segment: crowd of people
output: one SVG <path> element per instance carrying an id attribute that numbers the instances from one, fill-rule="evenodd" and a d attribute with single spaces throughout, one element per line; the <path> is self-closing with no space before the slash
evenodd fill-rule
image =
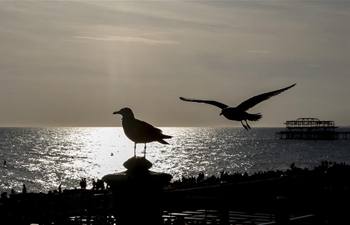
<path id="1" fill-rule="evenodd" d="M 106 189 L 105 182 L 101 179 L 96 179 L 98 180 L 92 179 L 91 186 L 91 190 L 104 190 Z M 22 191 L 17 193 L 16 192 L 12 187 L 10 194 L 7 192 L 3 192 L 2 191 L 0 200 L 9 198 L 11 195 L 20 194 L 27 194 L 27 188 L 25 184 L 23 184 L 22 187 Z M 61 193 L 63 192 L 62 188 L 62 184 L 61 183 L 58 187 L 58 189 L 50 190 L 46 193 L 51 194 Z M 80 189 L 87 189 L 87 183 L 86 178 L 82 178 L 79 183 L 80 187 Z"/>
<path id="2" fill-rule="evenodd" d="M 344 177 L 348 177 L 350 174 L 350 165 L 343 163 L 330 162 L 326 161 L 323 161 L 312 169 L 297 167 L 293 162 L 286 171 L 278 170 L 259 171 L 252 174 L 245 172 L 245 173 L 221 171 L 218 176 L 214 175 L 206 176 L 202 171 L 196 176 L 184 176 L 180 179 L 171 181 L 168 186 L 168 188 L 183 188 L 205 186 L 216 185 L 223 182 L 232 183 L 244 182 L 257 180 L 272 179 L 285 177 L 309 175 L 323 174 L 334 180 L 346 181 L 349 179 L 343 179 Z M 102 179 L 91 179 L 91 190 L 104 190 L 109 188 Z M 87 183 L 86 178 L 82 178 L 79 183 L 80 189 L 87 189 Z M 62 193 L 61 183 L 57 190 L 51 190 L 47 193 Z M 27 194 L 27 189 L 25 184 L 23 184 L 21 194 Z M 2 199 L 8 196 L 8 192 L 3 192 L 1 195 Z M 13 188 L 10 194 L 16 194 Z M 350 185 L 347 182 L 346 185 Z"/>
<path id="3" fill-rule="evenodd" d="M 350 186 L 350 181 L 347 179 L 350 175 L 350 165 L 343 163 L 330 162 L 326 161 L 322 161 L 319 165 L 315 166 L 313 169 L 307 168 L 303 168 L 297 167 L 293 162 L 290 166 L 288 170 L 276 170 L 260 171 L 250 174 L 247 172 L 241 173 L 237 172 L 233 172 L 221 171 L 218 176 L 215 175 L 205 176 L 203 172 L 199 172 L 198 176 L 184 176 L 180 179 L 172 181 L 169 186 L 175 188 L 183 188 L 192 187 L 207 186 L 219 184 L 223 182 L 232 183 L 244 182 L 251 181 L 281 178 L 286 177 L 314 175 L 325 175 L 325 178 L 330 179 L 335 182 L 336 181 L 343 182 L 345 186 L 346 185 Z M 345 182 L 349 182 L 349 183 L 344 183 Z"/>
<path id="4" fill-rule="evenodd" d="M 234 183 L 243 183 L 253 181 L 274 180 L 287 179 L 293 177 L 308 177 L 306 178 L 316 177 L 320 178 L 322 187 L 314 191 L 322 196 L 326 193 L 329 199 L 324 198 L 325 202 L 331 203 L 334 199 L 338 201 L 339 197 L 343 198 L 349 196 L 350 180 L 348 179 L 350 175 L 350 165 L 346 165 L 345 163 L 337 163 L 324 161 L 312 169 L 297 167 L 293 162 L 286 171 L 278 170 L 260 171 L 252 174 L 244 173 L 221 171 L 218 176 L 212 175 L 207 177 L 203 172 L 199 172 L 197 176 L 188 177 L 184 176 L 178 180 L 172 181 L 165 187 L 167 190 L 176 189 L 185 189 L 195 187 L 215 186 L 219 184 Z M 85 177 L 79 181 L 80 189 L 67 190 L 63 190 L 60 184 L 57 190 L 49 191 L 48 195 L 40 193 L 32 193 L 28 192 L 26 185 L 23 183 L 22 192 L 16 193 L 13 189 L 10 196 L 5 192 L 1 193 L 0 205 L 4 205 L 7 201 L 13 197 L 16 199 L 26 196 L 34 202 L 50 196 L 67 196 L 74 196 L 84 194 L 93 196 L 98 191 L 102 191 L 99 193 L 104 193 L 109 192 L 109 187 L 100 179 L 91 179 L 91 188 L 89 188 Z M 332 206 L 333 212 L 341 210 L 341 208 L 335 208 L 336 204 Z M 305 191 L 300 185 L 300 189 L 291 191 Z M 81 202 L 83 198 L 79 197 L 77 200 Z M 55 205 L 52 201 L 49 205 Z M 78 202 L 75 199 L 74 204 Z M 33 197 L 34 195 L 39 197 Z M 66 197 L 62 199 L 67 199 Z"/>

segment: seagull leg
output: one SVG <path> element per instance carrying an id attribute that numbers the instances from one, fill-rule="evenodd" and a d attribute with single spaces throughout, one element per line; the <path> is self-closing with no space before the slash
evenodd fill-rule
<path id="1" fill-rule="evenodd" d="M 243 125 L 243 121 L 241 121 L 241 123 L 246 130 L 248 130 L 247 126 L 244 124 Z"/>
<path id="2" fill-rule="evenodd" d="M 146 156 L 146 144 L 145 142 L 144 149 L 144 159 Z"/>
<path id="3" fill-rule="evenodd" d="M 134 157 L 136 157 L 136 143 L 134 143 Z"/>
<path id="4" fill-rule="evenodd" d="M 245 120 L 246 124 L 249 129 L 251 129 L 251 128 L 248 123 L 247 120 Z"/>

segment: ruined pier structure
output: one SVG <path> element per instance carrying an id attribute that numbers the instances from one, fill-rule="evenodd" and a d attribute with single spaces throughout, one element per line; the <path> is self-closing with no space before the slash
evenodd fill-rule
<path id="1" fill-rule="evenodd" d="M 350 131 L 337 131 L 338 127 L 335 125 L 334 121 L 322 121 L 316 118 L 298 118 L 300 119 L 290 121 L 286 121 L 286 131 L 275 132 L 275 139 L 294 139 L 317 140 L 331 140 L 346 139 L 350 139 Z"/>

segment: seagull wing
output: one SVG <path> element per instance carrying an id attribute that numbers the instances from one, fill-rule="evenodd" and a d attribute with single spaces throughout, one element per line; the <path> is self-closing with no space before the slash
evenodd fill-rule
<path id="1" fill-rule="evenodd" d="M 200 103 L 204 103 L 216 106 L 222 109 L 226 108 L 229 106 L 227 105 L 216 101 L 210 100 L 201 100 L 189 98 L 180 97 L 180 99 L 184 101 L 195 102 Z"/>
<path id="2" fill-rule="evenodd" d="M 136 126 L 135 128 L 143 133 L 152 133 L 156 132 L 160 133 L 163 132 L 159 129 L 144 121 L 143 121 L 136 119 L 135 120 L 137 121 Z"/>
<path id="3" fill-rule="evenodd" d="M 147 122 L 136 119 L 135 120 L 137 121 L 135 129 L 138 130 L 138 135 L 142 136 L 142 139 L 146 139 L 148 141 L 158 141 L 159 139 L 166 138 L 171 138 L 171 136 L 163 134 L 161 129 L 155 127 L 148 123 Z"/>
<path id="4" fill-rule="evenodd" d="M 243 102 L 235 108 L 237 108 L 245 111 L 261 102 L 266 100 L 281 93 L 286 90 L 291 88 L 296 85 L 296 83 L 292 85 L 285 88 L 284 88 L 277 90 L 261 94 L 253 97 Z"/>

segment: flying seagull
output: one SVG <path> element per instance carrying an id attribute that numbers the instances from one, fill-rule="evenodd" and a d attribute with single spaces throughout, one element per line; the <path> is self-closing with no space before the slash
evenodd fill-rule
<path id="1" fill-rule="evenodd" d="M 239 105 L 236 107 L 231 107 L 225 104 L 221 103 L 217 101 L 209 100 L 202 100 L 190 98 L 180 97 L 181 100 L 191 102 L 204 103 L 208 104 L 213 105 L 222 109 L 220 115 L 224 115 L 227 119 L 231 120 L 240 121 L 244 128 L 247 130 L 251 129 L 251 128 L 248 123 L 247 120 L 252 121 L 257 121 L 261 119 L 262 117 L 263 116 L 259 114 L 261 113 L 253 114 L 247 113 L 246 111 L 259 103 L 279 94 L 291 88 L 296 85 L 296 83 L 292 85 L 278 90 L 277 90 L 265 93 L 252 97 L 249 99 L 243 102 Z M 242 122 L 245 121 L 245 124 Z"/>
<path id="2" fill-rule="evenodd" d="M 162 139 L 168 139 L 172 137 L 172 136 L 162 134 L 162 130 L 159 129 L 143 121 L 136 119 L 131 109 L 129 108 L 122 108 L 121 110 L 113 112 L 113 114 L 118 114 L 122 115 L 122 124 L 125 135 L 132 141 L 134 142 L 134 158 L 136 155 L 136 144 L 139 143 L 144 143 L 144 158 L 146 154 L 146 143 L 154 142 L 155 141 L 159 142 L 163 144 L 170 144 Z"/>

